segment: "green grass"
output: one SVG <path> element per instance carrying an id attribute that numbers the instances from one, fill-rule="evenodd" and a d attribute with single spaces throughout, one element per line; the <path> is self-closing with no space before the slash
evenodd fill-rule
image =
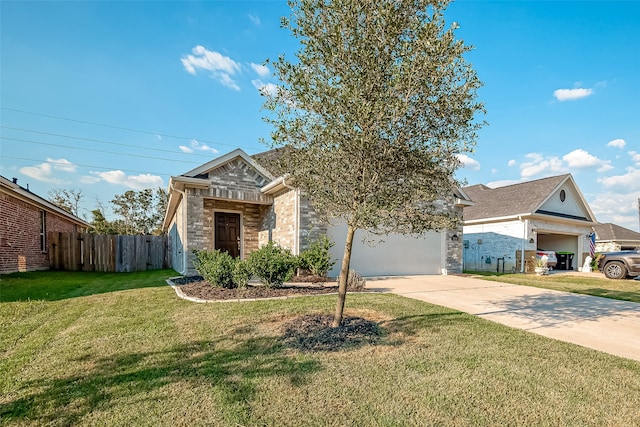
<path id="1" fill-rule="evenodd" d="M 51 301 L 139 288 L 166 286 L 165 278 L 178 276 L 174 270 L 156 270 L 152 271 L 125 273 L 119 273 L 75 272 L 54 271 L 17 273 L 9 275 L 0 276 L 0 302 L 39 300 Z"/>
<path id="2" fill-rule="evenodd" d="M 280 324 L 304 313 L 333 311 L 335 296 L 236 303 L 196 304 L 178 299 L 172 289 L 164 285 L 164 278 L 174 273 L 164 271 L 132 275 L 82 275 L 88 284 L 102 283 L 96 295 L 73 285 L 57 287 L 59 296 L 49 292 L 44 299 L 26 298 L 15 289 L 25 278 L 21 275 L 3 276 L 0 291 L 11 289 L 11 297 L 0 305 L 0 424 L 10 426 L 36 425 L 245 426 L 324 426 L 529 425 L 640 426 L 640 363 L 505 327 L 457 311 L 390 294 L 354 294 L 347 297 L 347 313 L 378 321 L 385 334 L 379 343 L 335 352 L 308 353 L 286 347 L 281 338 Z M 48 283 L 52 273 L 33 273 L 31 280 Z M 69 297 L 72 292 L 91 295 Z"/>
<path id="3" fill-rule="evenodd" d="M 539 276 L 531 274 L 482 274 L 474 272 L 472 274 L 477 274 L 481 279 L 501 282 L 569 292 L 634 302 L 640 302 L 640 280 L 614 280 L 605 278 L 599 274 L 594 277 L 581 276 L 568 274 L 554 274 L 543 276 Z"/>

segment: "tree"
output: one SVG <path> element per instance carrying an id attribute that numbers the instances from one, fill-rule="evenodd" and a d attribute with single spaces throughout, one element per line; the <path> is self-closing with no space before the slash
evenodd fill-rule
<path id="1" fill-rule="evenodd" d="M 347 231 L 339 281 L 339 293 L 332 327 L 341 325 L 353 238 L 356 230 L 361 229 L 383 235 L 392 232 L 418 235 L 430 230 L 439 230 L 455 227 L 458 217 L 444 206 L 460 184 L 453 174 L 460 165 L 458 155 L 473 150 L 477 130 L 484 124 L 473 119 L 476 114 L 484 111 L 483 104 L 476 100 L 476 91 L 482 85 L 470 64 L 462 56 L 472 48 L 454 37 L 455 24 L 447 28 L 443 14 L 449 1 L 401 0 L 358 1 L 350 0 L 289 0 L 293 15 L 282 22 L 302 44 L 293 63 L 282 56 L 272 64 L 282 83 L 275 92 L 262 92 L 266 99 L 264 106 L 270 113 L 264 120 L 274 125 L 272 147 L 284 148 L 280 168 L 289 172 L 296 185 L 309 195 L 314 207 L 322 217 L 346 221 Z"/>
<path id="2" fill-rule="evenodd" d="M 163 188 L 157 188 L 155 191 L 151 189 L 145 189 L 137 191 L 130 190 L 121 195 L 117 195 L 112 199 L 113 211 L 116 215 L 120 216 L 124 227 L 124 234 L 160 234 L 168 197 L 168 193 Z"/>
<path id="3" fill-rule="evenodd" d="M 48 193 L 48 200 L 64 210 L 76 216 L 79 214 L 79 204 L 84 197 L 81 190 L 77 189 L 52 188 Z"/>

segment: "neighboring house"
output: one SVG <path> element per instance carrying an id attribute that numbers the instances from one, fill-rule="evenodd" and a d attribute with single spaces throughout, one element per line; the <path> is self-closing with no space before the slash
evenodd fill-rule
<path id="1" fill-rule="evenodd" d="M 568 269 L 577 269 L 583 265 L 584 259 L 589 253 L 589 236 L 597 223 L 595 217 L 571 175 L 567 174 L 492 189 L 483 185 L 474 185 L 463 189 L 475 204 L 464 210 L 464 266 L 465 270 L 520 272 L 530 270 L 531 260 L 537 250 L 555 251 L 565 257 Z"/>
<path id="2" fill-rule="evenodd" d="M 594 227 L 596 235 L 595 248 L 596 252 L 613 252 L 627 250 L 632 250 L 640 247 L 640 233 L 634 231 L 611 223 L 596 224 Z"/>
<path id="3" fill-rule="evenodd" d="M 193 264 L 194 258 L 193 250 L 206 249 L 220 249 L 242 258 L 272 240 L 296 254 L 302 253 L 320 234 L 325 234 L 337 244 L 331 249 L 332 257 L 338 261 L 330 275 L 338 275 L 346 234 L 344 225 L 324 225 L 318 219 L 308 199 L 297 189 L 291 186 L 286 175 L 276 177 L 260 163 L 261 159 L 269 158 L 270 151 L 253 157 L 238 149 L 179 176 L 171 176 L 169 186 L 169 201 L 162 229 L 169 233 L 170 263 L 175 270 L 184 275 L 196 274 Z M 432 232 L 421 238 L 397 235 L 383 236 L 384 243 L 372 245 L 362 242 L 362 234 L 356 233 L 350 267 L 366 276 L 385 275 L 458 273 L 462 271 L 461 226 L 460 229 L 441 232 Z M 471 203 L 461 190 L 450 207 L 461 214 L 463 206 Z"/>
<path id="4" fill-rule="evenodd" d="M 15 178 L 11 181 L 1 176 L 0 178 L 0 273 L 20 272 L 38 270 L 45 270 L 49 268 L 49 263 L 47 241 L 47 232 L 51 231 L 64 232 L 78 232 L 85 231 L 92 226 L 83 220 L 65 211 L 61 208 L 20 186 Z"/>

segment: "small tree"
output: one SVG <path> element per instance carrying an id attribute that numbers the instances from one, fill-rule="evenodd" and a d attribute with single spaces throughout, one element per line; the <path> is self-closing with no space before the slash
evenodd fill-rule
<path id="1" fill-rule="evenodd" d="M 75 189 L 53 188 L 48 193 L 48 199 L 50 201 L 64 210 L 76 216 L 79 216 L 79 205 L 84 197 L 81 190 Z"/>
<path id="2" fill-rule="evenodd" d="M 458 155 L 472 150 L 480 123 L 474 122 L 474 114 L 483 111 L 483 105 L 476 100 L 476 91 L 481 85 L 473 69 L 462 57 L 470 48 L 454 36 L 455 24 L 447 29 L 443 14 L 448 1 L 401 0 L 356 1 L 352 0 L 289 0 L 293 15 L 282 22 L 302 44 L 294 63 L 281 56 L 274 64 L 276 74 L 282 82 L 277 91 L 263 93 L 267 98 L 264 107 L 272 113 L 265 119 L 275 127 L 272 136 L 274 147 L 285 147 L 280 168 L 289 172 L 297 186 L 308 194 L 314 207 L 322 217 L 342 219 L 348 225 L 339 283 L 339 294 L 332 326 L 338 327 L 342 321 L 353 238 L 356 230 L 362 229 L 381 234 L 392 232 L 416 234 L 453 227 L 459 218 L 445 207 L 459 184 L 453 175 L 460 163 Z"/>

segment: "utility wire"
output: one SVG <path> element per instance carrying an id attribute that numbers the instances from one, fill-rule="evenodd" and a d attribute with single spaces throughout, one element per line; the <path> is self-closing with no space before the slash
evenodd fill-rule
<path id="1" fill-rule="evenodd" d="M 165 172 L 153 172 L 137 170 L 117 168 L 110 168 L 102 166 L 90 165 L 83 164 L 62 162 L 48 159 L 44 161 L 40 159 L 27 158 L 21 157 L 7 156 L 1 155 L 2 158 L 31 161 L 39 162 L 48 163 L 56 165 L 71 166 L 76 166 L 94 168 L 99 169 L 110 170 L 117 169 L 121 171 L 139 173 L 166 176 L 172 175 Z"/>
<path id="2" fill-rule="evenodd" d="M 101 143 L 106 144 L 119 146 L 123 146 L 129 148 L 136 148 L 157 151 L 165 152 L 173 154 L 177 154 L 175 150 L 169 150 L 152 147 L 146 147 L 121 143 L 114 142 L 82 137 L 46 132 L 0 125 L 0 129 L 1 128 L 20 131 L 39 134 L 43 135 L 59 137 L 70 139 L 74 139 L 84 141 Z M 198 153 L 190 153 L 182 152 L 178 154 L 185 155 L 202 157 L 202 154 Z M 212 155 L 216 153 L 211 152 Z"/>
<path id="3" fill-rule="evenodd" d="M 203 162 L 199 162 L 184 160 L 180 160 L 165 158 L 150 156 L 131 154 L 127 153 L 117 152 L 102 150 L 97 150 L 92 148 L 76 147 L 58 144 L 48 143 L 36 141 L 14 138 L 0 136 L 0 139 L 43 145 L 59 147 L 80 150 L 103 153 L 120 155 L 130 157 L 134 157 L 150 159 L 193 164 L 200 164 Z"/>
<path id="4" fill-rule="evenodd" d="M 78 123 L 86 124 L 127 131 L 151 135 L 184 140 L 196 140 L 203 143 L 227 146 L 238 148 L 245 148 L 249 149 L 249 147 L 232 144 L 209 141 L 201 139 L 165 134 L 157 132 L 153 132 L 129 128 L 86 121 L 62 117 L 16 109 L 4 107 L 0 107 L 0 109 L 4 110 L 33 115 Z"/>

